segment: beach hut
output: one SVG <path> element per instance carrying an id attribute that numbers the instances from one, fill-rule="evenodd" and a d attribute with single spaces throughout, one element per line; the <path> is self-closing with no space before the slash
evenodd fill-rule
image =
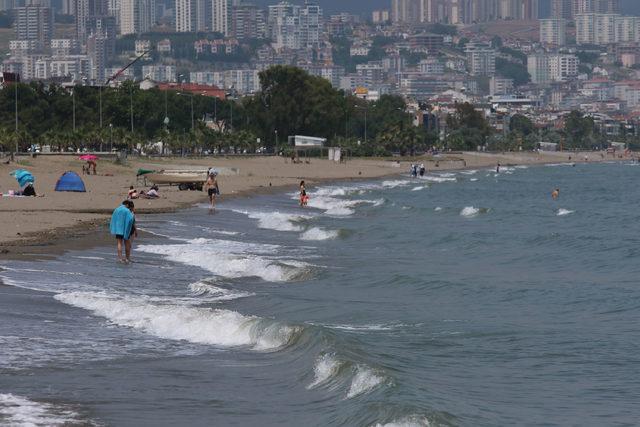
<path id="1" fill-rule="evenodd" d="M 68 171 L 63 174 L 58 180 L 54 191 L 80 192 L 86 192 L 86 189 L 84 183 L 78 174 L 72 171 Z"/>

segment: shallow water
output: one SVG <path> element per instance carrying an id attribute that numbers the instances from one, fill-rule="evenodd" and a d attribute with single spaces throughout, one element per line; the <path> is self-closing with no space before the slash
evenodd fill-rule
<path id="1" fill-rule="evenodd" d="M 70 252 L 55 260 L 31 262 L 2 261 L 0 296 L 0 424 L 19 425 L 354 425 L 635 425 L 640 418 L 639 335 L 640 288 L 638 284 L 639 227 L 636 220 L 640 189 L 633 184 L 640 168 L 624 164 L 587 165 L 483 170 L 311 188 L 309 208 L 297 208 L 294 193 L 223 202 L 214 215 L 203 207 L 164 216 L 154 216 L 138 221 L 143 234 L 133 251 L 137 262 L 128 266 L 115 263 L 113 246 Z M 560 200 L 551 201 L 550 191 L 561 188 Z"/>

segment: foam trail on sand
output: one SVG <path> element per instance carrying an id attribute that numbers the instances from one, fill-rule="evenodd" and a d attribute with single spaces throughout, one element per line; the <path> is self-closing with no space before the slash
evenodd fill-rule
<path id="1" fill-rule="evenodd" d="M 310 241 L 318 241 L 329 240 L 337 238 L 339 234 L 339 232 L 335 230 L 326 230 L 319 227 L 314 227 L 301 234 L 300 239 Z"/>
<path id="2" fill-rule="evenodd" d="M 385 378 L 375 372 L 369 367 L 358 365 L 347 394 L 347 398 L 352 398 L 371 391 L 381 385 L 385 380 Z"/>
<path id="3" fill-rule="evenodd" d="M 336 359 L 335 355 L 331 354 L 324 354 L 317 358 L 314 368 L 314 381 L 308 385 L 307 389 L 314 388 L 325 383 L 336 375 L 343 363 Z"/>
<path id="4" fill-rule="evenodd" d="M 201 268 L 219 276 L 230 278 L 247 277 L 259 277 L 267 281 L 279 282 L 291 280 L 298 276 L 305 270 L 305 266 L 301 265 L 292 261 L 271 259 L 263 255 L 276 253 L 278 247 L 273 245 L 260 245 L 222 240 L 198 239 L 188 240 L 185 244 L 155 245 L 142 245 L 138 247 L 138 251 L 161 255 L 172 261 Z"/>
<path id="5" fill-rule="evenodd" d="M 302 328 L 289 326 L 251 316 L 246 316 L 230 310 L 218 310 L 178 305 L 162 305 L 150 304 L 146 299 L 123 296 L 114 296 L 103 293 L 71 292 L 56 295 L 54 298 L 64 303 L 91 311 L 98 316 L 104 317 L 116 324 L 133 328 L 164 339 L 183 340 L 194 343 L 230 347 L 248 346 L 255 350 L 275 350 L 287 345 Z"/>
<path id="6" fill-rule="evenodd" d="M 564 216 L 569 215 L 575 212 L 575 211 L 562 208 L 559 208 L 557 212 L 557 216 Z"/>
<path id="7" fill-rule="evenodd" d="M 8 393 L 0 393 L 0 424 L 8 426 L 27 426 L 34 427 L 39 426 L 94 425 L 93 423 L 86 420 L 82 420 L 78 414 L 65 406 L 33 401 L 27 398 Z"/>
<path id="8" fill-rule="evenodd" d="M 480 212 L 480 209 L 472 206 L 468 206 L 468 207 L 463 208 L 460 213 L 461 216 L 466 217 L 468 218 L 477 216 Z"/>

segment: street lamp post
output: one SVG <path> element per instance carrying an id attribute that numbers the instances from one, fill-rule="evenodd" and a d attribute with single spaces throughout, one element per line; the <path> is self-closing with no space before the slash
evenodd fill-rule
<path id="1" fill-rule="evenodd" d="M 15 103 L 15 137 L 16 135 L 15 148 L 16 154 L 17 154 L 19 150 L 18 133 L 18 86 L 17 77 L 14 81 Z"/>
<path id="2" fill-rule="evenodd" d="M 130 87 L 130 118 L 131 132 L 133 135 L 134 129 L 134 124 L 133 105 L 133 81 Z"/>
<path id="3" fill-rule="evenodd" d="M 100 127 L 102 130 L 103 126 L 103 115 L 102 96 L 102 85 L 100 85 L 99 88 L 99 113 Z"/>
<path id="4" fill-rule="evenodd" d="M 110 130 L 110 152 L 113 152 L 113 126 L 110 122 L 109 126 Z"/>
<path id="5" fill-rule="evenodd" d="M 364 111 L 365 115 L 364 131 L 365 145 L 367 144 L 368 136 L 367 115 L 368 111 L 368 107 L 366 107 L 356 106 L 356 108 L 365 110 Z"/>
<path id="6" fill-rule="evenodd" d="M 72 111 L 73 109 L 72 116 L 73 129 L 74 133 L 76 130 L 76 115 L 75 96 L 75 86 L 72 90 L 72 104 L 73 106 Z"/>

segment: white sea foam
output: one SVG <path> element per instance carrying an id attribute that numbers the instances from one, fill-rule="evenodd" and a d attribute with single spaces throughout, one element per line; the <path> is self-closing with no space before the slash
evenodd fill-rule
<path id="1" fill-rule="evenodd" d="M 336 375 L 343 363 L 337 359 L 334 354 L 322 354 L 316 361 L 314 368 L 314 380 L 306 387 L 309 389 L 316 387 L 325 383 Z"/>
<path id="2" fill-rule="evenodd" d="M 130 327 L 164 339 L 183 340 L 199 344 L 206 344 L 227 347 L 247 346 L 257 350 L 275 350 L 288 344 L 301 328 L 285 325 L 251 316 L 246 316 L 230 310 L 218 310 L 178 305 L 162 305 L 150 304 L 146 299 L 124 296 L 112 296 L 104 293 L 73 292 L 55 295 L 55 299 L 67 304 L 88 310 L 99 316 L 104 317 L 117 325 Z"/>
<path id="3" fill-rule="evenodd" d="M 478 178 L 471 178 L 470 181 L 474 182 L 478 181 Z"/>
<path id="4" fill-rule="evenodd" d="M 439 207 L 435 207 L 434 210 L 434 211 L 438 212 L 443 210 L 443 208 L 438 206 Z"/>
<path id="5" fill-rule="evenodd" d="M 405 186 L 411 183 L 413 181 L 407 180 L 386 180 L 382 182 L 382 186 L 385 188 L 395 188 L 401 186 Z"/>
<path id="6" fill-rule="evenodd" d="M 369 204 L 375 206 L 379 206 L 384 203 L 384 199 L 366 200 L 357 199 L 355 200 L 343 199 L 327 196 L 319 196 L 312 194 L 308 203 L 308 206 L 318 209 L 324 210 L 326 214 L 336 216 L 348 216 L 355 213 L 354 208 L 357 206 L 364 204 Z"/>
<path id="7" fill-rule="evenodd" d="M 103 260 L 106 258 L 94 256 L 75 256 L 73 257 L 78 259 L 93 260 Z"/>
<path id="8" fill-rule="evenodd" d="M 44 426 L 85 425 L 92 425 L 94 424 L 86 420 L 82 420 L 78 414 L 66 406 L 33 401 L 27 398 L 8 393 L 0 393 L 0 424 L 7 426 L 27 426 L 31 427 Z"/>
<path id="9" fill-rule="evenodd" d="M 366 366 L 358 365 L 347 394 L 347 398 L 352 398 L 371 391 L 381 385 L 385 381 L 384 377 L 377 373 L 372 369 Z"/>
<path id="10" fill-rule="evenodd" d="M 251 296 L 255 294 L 247 292 L 227 289 L 215 286 L 211 284 L 202 281 L 189 284 L 189 288 L 194 295 L 195 296 L 206 296 L 207 301 L 228 301 Z"/>
<path id="11" fill-rule="evenodd" d="M 298 214 L 286 213 L 276 211 L 272 212 L 253 212 L 237 210 L 234 210 L 234 212 L 242 213 L 248 216 L 249 218 L 258 220 L 258 224 L 259 228 L 276 230 L 277 231 L 302 231 L 302 227 L 298 222 L 311 218 L 311 216 Z"/>
<path id="12" fill-rule="evenodd" d="M 247 277 L 259 277 L 265 280 L 275 282 L 292 280 L 301 273 L 304 268 L 295 266 L 293 262 L 285 260 L 275 260 L 263 255 L 277 253 L 278 246 L 272 245 L 260 245 L 223 240 L 203 239 L 194 239 L 182 244 L 160 245 L 142 245 L 137 248 L 138 251 L 161 255 L 172 261 L 201 268 L 219 276 L 230 278 Z"/>
<path id="13" fill-rule="evenodd" d="M 318 227 L 313 227 L 301 234 L 300 239 L 308 241 L 318 241 L 329 240 L 337 238 L 339 234 L 339 232 L 335 230 L 326 230 L 322 228 Z"/>
<path id="14" fill-rule="evenodd" d="M 426 417 L 414 416 L 410 416 L 392 421 L 388 423 L 383 424 L 379 423 L 375 424 L 375 427 L 431 427 L 432 424 L 430 422 Z"/>
<path id="15" fill-rule="evenodd" d="M 460 171 L 461 174 L 470 175 L 476 174 L 479 171 L 475 170 L 463 170 L 465 171 Z"/>
<path id="16" fill-rule="evenodd" d="M 564 216 L 569 215 L 575 212 L 575 211 L 562 208 L 559 208 L 557 212 L 557 216 Z"/>
<path id="17" fill-rule="evenodd" d="M 439 175 L 440 177 L 449 178 L 455 177 L 457 175 L 454 173 L 440 173 Z"/>
<path id="18" fill-rule="evenodd" d="M 411 192 L 412 191 L 420 191 L 425 189 L 428 187 L 422 186 L 419 186 L 412 188 Z"/>
<path id="19" fill-rule="evenodd" d="M 441 183 L 448 182 L 456 182 L 457 180 L 456 178 L 442 175 L 443 176 L 426 176 L 418 178 L 429 182 Z"/>
<path id="20" fill-rule="evenodd" d="M 461 210 L 460 215 L 464 217 L 473 217 L 477 216 L 480 212 L 480 209 L 472 206 L 467 206 Z"/>

